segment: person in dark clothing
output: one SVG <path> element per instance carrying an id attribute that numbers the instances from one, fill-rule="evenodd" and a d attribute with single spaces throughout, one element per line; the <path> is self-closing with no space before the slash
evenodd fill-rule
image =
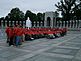
<path id="1" fill-rule="evenodd" d="M 14 33 L 12 25 L 9 30 L 9 36 L 8 34 L 10 41 L 9 42 L 9 46 L 14 45 L 13 39 L 14 37 Z"/>
<path id="2" fill-rule="evenodd" d="M 9 38 L 9 31 L 10 27 L 8 26 L 7 26 L 5 31 L 7 36 L 7 41 L 6 41 L 8 44 L 10 39 Z"/>

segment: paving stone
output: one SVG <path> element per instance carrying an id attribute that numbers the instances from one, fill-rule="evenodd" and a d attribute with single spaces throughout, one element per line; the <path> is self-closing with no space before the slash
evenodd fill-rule
<path id="1" fill-rule="evenodd" d="M 80 43 L 81 43 L 81 39 L 77 39 L 73 40 L 69 41 L 69 42 Z"/>
<path id="2" fill-rule="evenodd" d="M 71 60 L 74 61 L 81 61 L 81 60 L 75 59 Z"/>
<path id="3" fill-rule="evenodd" d="M 80 49 L 75 56 L 74 60 L 80 60 L 81 61 L 81 49 Z"/>
<path id="4" fill-rule="evenodd" d="M 37 55 L 28 59 L 22 60 L 25 61 L 71 61 L 71 59 L 61 58 L 57 57 L 53 57 L 42 55 Z"/>
<path id="5" fill-rule="evenodd" d="M 0 61 L 9 61 L 7 59 L 0 57 Z"/>
<path id="6" fill-rule="evenodd" d="M 79 47 L 75 47 L 65 46 L 56 46 L 59 48 L 64 48 L 75 49 L 81 49 Z"/>
<path id="7" fill-rule="evenodd" d="M 76 47 L 81 47 L 81 44 L 73 43 L 75 44 L 71 43 L 66 43 L 68 42 L 64 43 L 63 43 L 58 46 L 65 46 Z"/>
<path id="8" fill-rule="evenodd" d="M 53 47 L 55 48 L 50 49 L 44 52 L 52 53 L 55 54 L 53 53 L 60 54 L 70 55 L 74 56 L 77 52 L 79 49 L 77 49 L 65 48 Z"/>
<path id="9" fill-rule="evenodd" d="M 22 49 L 26 50 L 35 51 L 46 48 L 47 47 L 49 46 L 43 45 L 38 45 L 40 46 L 36 45 L 32 46 L 33 45 L 29 46 L 22 47 Z"/>
<path id="10" fill-rule="evenodd" d="M 25 52 L 17 50 L 18 49 L 10 48 L 6 48 L 2 50 L 0 50 L 0 58 L 10 61 L 11 61 L 11 60 L 24 55 L 27 54 L 29 54 L 29 52 Z M 1 61 L 1 60 L 0 59 L 0 61 Z"/>
<path id="11" fill-rule="evenodd" d="M 33 45 L 31 46 L 42 44 L 40 43 L 49 42 L 44 38 L 42 39 L 38 39 L 31 41 L 27 41 L 25 45 L 23 45 L 23 47 L 25 46 L 29 46 Z"/>

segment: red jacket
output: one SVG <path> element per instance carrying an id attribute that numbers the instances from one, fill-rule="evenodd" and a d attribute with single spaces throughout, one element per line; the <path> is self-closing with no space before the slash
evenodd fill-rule
<path id="1" fill-rule="evenodd" d="M 7 27 L 5 31 L 8 37 L 10 27 Z"/>
<path id="2" fill-rule="evenodd" d="M 12 30 L 10 27 L 9 32 L 8 34 L 9 38 L 14 37 L 14 33 L 13 28 Z"/>
<path id="3" fill-rule="evenodd" d="M 15 35 L 18 36 L 22 36 L 23 34 L 23 29 L 21 28 L 15 28 L 14 32 L 15 30 Z"/>

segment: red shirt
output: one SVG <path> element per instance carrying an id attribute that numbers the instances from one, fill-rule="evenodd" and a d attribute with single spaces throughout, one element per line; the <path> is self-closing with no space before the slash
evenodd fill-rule
<path id="1" fill-rule="evenodd" d="M 7 34 L 8 36 L 9 32 L 10 27 L 7 27 L 5 31 Z"/>
<path id="2" fill-rule="evenodd" d="M 15 31 L 16 36 L 22 36 L 23 34 L 23 29 L 21 28 L 16 28 Z"/>
<path id="3" fill-rule="evenodd" d="M 9 32 L 8 34 L 9 38 L 14 37 L 14 33 L 13 28 L 12 30 L 10 27 Z"/>
<path id="4" fill-rule="evenodd" d="M 16 36 L 17 31 L 17 27 L 14 27 L 14 36 Z"/>

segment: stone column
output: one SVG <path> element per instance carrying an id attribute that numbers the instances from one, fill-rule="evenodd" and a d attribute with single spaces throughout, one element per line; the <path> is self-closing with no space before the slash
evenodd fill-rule
<path id="1" fill-rule="evenodd" d="M 75 25 L 74 20 L 73 19 L 73 29 Z"/>
<path id="2" fill-rule="evenodd" d="M 79 26 L 81 29 L 81 21 L 80 19 Z"/>
<path id="3" fill-rule="evenodd" d="M 33 23 L 33 27 L 35 27 L 35 20 Z"/>
<path id="4" fill-rule="evenodd" d="M 59 27 L 59 21 L 57 21 L 57 27 Z"/>
<path id="5" fill-rule="evenodd" d="M 78 25 L 77 23 L 79 29 L 80 25 L 80 20 L 78 20 Z"/>
<path id="6" fill-rule="evenodd" d="M 43 22 L 41 20 L 40 25 L 40 27 L 43 27 Z"/>
<path id="7" fill-rule="evenodd" d="M 68 21 L 66 21 L 66 27 L 68 27 Z"/>
<path id="8" fill-rule="evenodd" d="M 65 26 L 65 20 L 64 22 L 64 28 Z"/>
<path id="9" fill-rule="evenodd" d="M 37 27 L 39 27 L 39 22 L 37 20 Z"/>
<path id="10" fill-rule="evenodd" d="M 71 29 L 71 24 L 72 20 L 70 20 L 70 26 L 69 26 Z"/>

